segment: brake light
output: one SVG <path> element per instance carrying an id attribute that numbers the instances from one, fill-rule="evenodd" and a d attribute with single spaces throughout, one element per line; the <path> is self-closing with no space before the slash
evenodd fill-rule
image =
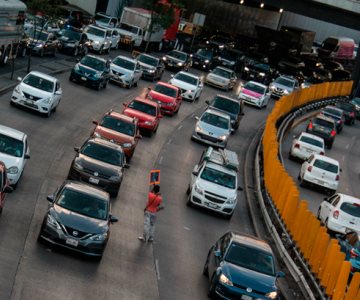
<path id="1" fill-rule="evenodd" d="M 308 127 L 308 129 L 313 129 L 313 126 L 312 121 L 310 121 Z"/>
<path id="2" fill-rule="evenodd" d="M 331 136 L 335 136 L 336 135 L 336 131 L 334 130 L 331 131 Z"/>
<path id="3" fill-rule="evenodd" d="M 350 251 L 350 258 L 353 258 L 351 259 L 358 257 L 359 255 L 360 254 L 356 253 L 354 248 L 353 247 Z"/>
<path id="4" fill-rule="evenodd" d="M 354 112 L 350 112 L 349 114 L 351 117 L 355 117 L 355 113 Z"/>
<path id="5" fill-rule="evenodd" d="M 320 155 L 324 155 L 326 154 L 322 151 L 321 150 Z"/>
<path id="6" fill-rule="evenodd" d="M 312 166 L 308 166 L 307 171 L 310 172 L 312 171 Z"/>
<path id="7" fill-rule="evenodd" d="M 300 146 L 297 142 L 294 147 L 296 148 L 300 148 Z"/>
<path id="8" fill-rule="evenodd" d="M 336 175 L 336 181 L 339 181 L 339 177 L 340 179 L 339 175 Z"/>
<path id="9" fill-rule="evenodd" d="M 333 217 L 336 219 L 338 219 L 339 215 L 339 211 L 337 210 L 336 209 L 333 213 Z"/>

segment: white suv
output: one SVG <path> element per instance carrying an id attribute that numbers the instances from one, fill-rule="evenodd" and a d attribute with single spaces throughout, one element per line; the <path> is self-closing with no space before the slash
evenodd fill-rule
<path id="1" fill-rule="evenodd" d="M 203 84 L 199 76 L 187 72 L 181 71 L 171 77 L 170 81 L 169 79 L 169 83 L 177 87 L 181 90 L 181 94 L 183 99 L 187 99 L 192 102 L 199 99 L 203 89 Z"/>
<path id="2" fill-rule="evenodd" d="M 8 178 L 12 186 L 16 187 L 17 184 L 24 170 L 25 165 L 27 161 L 30 157 L 30 152 L 27 140 L 27 135 L 24 133 L 12 128 L 0 125 L 0 161 L 3 161 L 6 167 L 7 171 Z"/>
<path id="3" fill-rule="evenodd" d="M 21 81 L 15 88 L 12 94 L 10 102 L 12 105 L 21 106 L 37 111 L 43 114 L 48 117 L 52 114 L 50 113 L 56 110 L 61 100 L 62 94 L 62 90 L 60 86 L 60 82 L 56 78 L 40 72 L 32 71 L 23 79 L 19 77 L 18 80 Z"/>
<path id="4" fill-rule="evenodd" d="M 101 55 L 105 50 L 108 54 L 109 53 L 112 46 L 111 37 L 112 39 L 112 31 L 113 30 L 102 27 L 95 25 L 88 25 L 84 30 L 84 34 L 85 32 L 87 36 L 90 41 L 90 44 L 89 49 L 90 49 L 97 52 Z"/>
<path id="5" fill-rule="evenodd" d="M 195 165 L 191 176 L 191 180 L 187 191 L 188 197 L 187 206 L 200 206 L 220 213 L 229 219 L 231 218 L 235 209 L 237 202 L 237 190 L 241 188 L 238 187 L 238 179 L 237 174 L 239 166 L 238 158 L 236 153 L 225 149 L 217 151 L 210 147 L 204 151 L 200 159 L 199 163 Z"/>

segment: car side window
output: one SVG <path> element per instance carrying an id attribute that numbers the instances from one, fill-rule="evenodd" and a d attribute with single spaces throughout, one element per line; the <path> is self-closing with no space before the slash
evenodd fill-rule
<path id="1" fill-rule="evenodd" d="M 221 250 L 220 248 L 222 255 L 224 255 L 229 245 L 230 241 L 231 240 L 230 235 L 225 235 L 223 241 L 221 245 Z"/>
<path id="2" fill-rule="evenodd" d="M 334 198 L 333 200 L 332 198 L 331 204 L 334 206 L 336 206 L 338 203 L 340 199 L 340 196 L 336 195 Z"/>
<path id="3" fill-rule="evenodd" d="M 56 82 L 56 90 L 57 92 L 60 88 L 60 83 L 58 82 Z"/>
<path id="4" fill-rule="evenodd" d="M 3 191 L 6 180 L 5 176 L 5 172 L 1 172 L 0 175 L 1 175 L 0 178 L 0 191 Z"/>

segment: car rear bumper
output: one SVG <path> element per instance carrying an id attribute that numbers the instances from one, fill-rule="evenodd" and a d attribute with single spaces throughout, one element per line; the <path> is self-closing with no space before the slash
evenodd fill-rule
<path id="1" fill-rule="evenodd" d="M 316 177 L 311 175 L 311 173 L 305 171 L 303 179 L 307 182 L 318 186 L 332 190 L 337 190 L 339 183 L 338 181 L 332 181 L 324 179 L 325 178 L 320 179 Z"/>
<path id="2" fill-rule="evenodd" d="M 351 231 L 355 231 L 360 232 L 360 228 L 353 226 L 347 226 L 335 219 L 331 217 L 328 218 L 327 227 L 332 231 L 333 231 L 344 234 L 347 233 Z"/>

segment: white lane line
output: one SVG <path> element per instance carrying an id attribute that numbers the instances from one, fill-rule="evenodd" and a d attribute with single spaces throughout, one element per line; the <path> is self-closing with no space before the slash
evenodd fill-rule
<path id="1" fill-rule="evenodd" d="M 159 268 L 158 259 L 155 259 L 155 267 L 158 281 L 160 281 L 160 273 Z"/>
<path id="2" fill-rule="evenodd" d="M 345 160 L 345 156 L 343 154 L 342 159 L 344 162 Z"/>
<path id="3" fill-rule="evenodd" d="M 161 164 L 163 159 L 163 157 L 162 155 L 159 159 L 159 162 L 157 163 Z"/>
<path id="4" fill-rule="evenodd" d="M 184 126 L 182 125 L 181 125 L 176 129 L 181 130 L 181 128 Z"/>
<path id="5" fill-rule="evenodd" d="M 193 113 L 189 116 L 191 117 L 194 117 L 195 113 Z"/>
<path id="6" fill-rule="evenodd" d="M 171 144 L 172 140 L 171 138 L 170 138 L 167 143 L 167 144 Z"/>
<path id="7" fill-rule="evenodd" d="M 189 231 L 192 230 L 188 227 L 184 227 L 184 229 Z"/>
<path id="8" fill-rule="evenodd" d="M 349 149 L 350 144 L 349 146 L 349 144 L 344 147 L 347 149 Z"/>

